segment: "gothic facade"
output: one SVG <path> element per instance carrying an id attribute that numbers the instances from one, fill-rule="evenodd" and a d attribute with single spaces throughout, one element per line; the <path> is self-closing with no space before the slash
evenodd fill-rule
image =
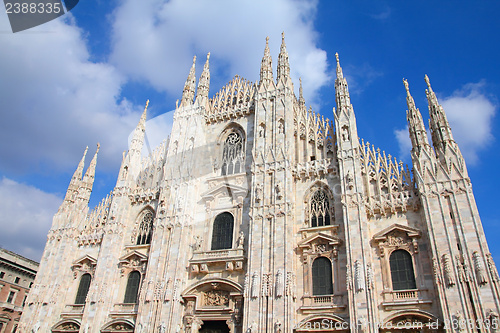
<path id="1" fill-rule="evenodd" d="M 90 212 L 88 204 L 93 185 L 97 152 L 84 175 L 84 155 L 70 183 L 63 203 L 54 217 L 39 271 L 20 324 L 22 332 L 236 332 L 357 332 L 422 331 L 495 332 L 500 306 L 500 280 L 485 238 L 465 162 L 453 136 L 445 114 L 426 76 L 431 138 L 429 143 L 421 114 L 415 104 L 406 81 L 407 118 L 412 147 L 412 171 L 396 159 L 359 138 L 347 84 L 337 54 L 336 105 L 330 120 L 306 108 L 301 86 L 298 99 L 295 95 L 283 36 L 275 78 L 267 40 L 261 64 L 259 82 L 253 83 L 237 76 L 209 99 L 209 55 L 197 85 L 194 60 L 180 102 L 176 107 L 171 136 L 146 158 L 142 157 L 147 105 L 134 133 L 129 150 L 125 153 L 114 191 Z"/>

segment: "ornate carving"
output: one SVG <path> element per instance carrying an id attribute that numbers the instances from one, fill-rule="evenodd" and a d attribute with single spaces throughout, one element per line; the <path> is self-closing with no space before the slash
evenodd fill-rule
<path id="1" fill-rule="evenodd" d="M 372 290 L 374 287 L 374 281 L 373 270 L 371 266 L 371 264 L 367 264 L 366 271 L 367 269 L 367 286 L 368 290 Z"/>
<path id="2" fill-rule="evenodd" d="M 196 251 L 200 251 L 202 247 L 203 241 L 203 239 L 198 235 L 194 237 L 195 242 L 194 242 L 193 246 L 193 250 Z"/>
<path id="3" fill-rule="evenodd" d="M 473 256 L 474 266 L 477 282 L 481 285 L 483 285 L 487 283 L 487 281 L 484 266 L 483 261 L 478 252 L 479 251 L 474 251 L 472 255 Z"/>
<path id="4" fill-rule="evenodd" d="M 228 306 L 229 304 L 229 293 L 228 291 L 220 290 L 209 290 L 211 291 L 203 292 L 203 299 L 204 303 L 202 303 L 206 306 Z"/>
<path id="5" fill-rule="evenodd" d="M 352 288 L 352 283 L 351 270 L 349 265 L 347 265 L 346 270 L 346 278 L 347 290 L 351 290 Z"/>
<path id="6" fill-rule="evenodd" d="M 258 298 L 259 296 L 259 274 L 256 272 L 254 272 L 252 276 L 251 296 L 253 298 Z"/>
<path id="7" fill-rule="evenodd" d="M 355 276 L 355 290 L 356 292 L 360 292 L 364 290 L 365 289 L 365 285 L 363 267 L 362 263 L 358 260 L 356 260 L 354 264 Z"/>
<path id="8" fill-rule="evenodd" d="M 278 320 L 279 321 L 275 322 L 274 329 L 275 333 L 282 333 L 282 323 Z"/>
<path id="9" fill-rule="evenodd" d="M 237 246 L 239 249 L 243 249 L 244 247 L 245 236 L 243 231 L 241 231 L 240 230 L 239 235 L 237 242 Z"/>
<path id="10" fill-rule="evenodd" d="M 295 275 L 294 273 L 289 271 L 290 272 L 287 272 L 286 280 L 285 293 L 286 296 L 289 296 L 295 299 Z"/>
<path id="11" fill-rule="evenodd" d="M 260 202 L 262 200 L 263 196 L 263 188 L 262 184 L 258 184 L 255 189 L 255 202 Z"/>
<path id="12" fill-rule="evenodd" d="M 491 253 L 487 253 L 489 254 L 486 254 L 487 263 L 490 274 L 493 280 L 497 282 L 500 281 L 500 278 L 497 270 L 495 264 L 491 255 Z"/>
<path id="13" fill-rule="evenodd" d="M 447 287 L 451 287 L 455 285 L 456 283 L 451 264 L 451 260 L 448 254 L 444 254 L 442 257 L 442 263 L 444 270 L 444 276 Z"/>
<path id="14" fill-rule="evenodd" d="M 283 296 L 284 288 L 284 281 L 283 270 L 279 268 L 276 274 L 276 282 L 275 291 L 276 297 L 281 297 Z"/>
<path id="15" fill-rule="evenodd" d="M 441 276 L 438 264 L 438 260 L 435 258 L 433 258 L 432 261 L 434 277 L 437 285 L 441 285 Z"/>
<path id="16" fill-rule="evenodd" d="M 272 274 L 268 273 L 266 273 L 262 275 L 262 295 L 265 296 L 272 296 Z"/>
<path id="17" fill-rule="evenodd" d="M 282 185 L 279 181 L 277 184 L 276 182 L 275 189 L 275 193 L 278 200 L 279 198 L 279 200 L 283 198 L 283 192 Z"/>

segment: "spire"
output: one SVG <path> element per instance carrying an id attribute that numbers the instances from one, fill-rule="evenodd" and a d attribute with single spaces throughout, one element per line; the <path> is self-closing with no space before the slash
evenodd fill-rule
<path id="1" fill-rule="evenodd" d="M 277 77 L 277 81 L 278 81 L 283 78 L 284 79 L 288 79 L 290 76 L 290 69 L 287 50 L 286 49 L 285 38 L 285 34 L 286 33 L 282 32 L 282 41 L 278 58 Z"/>
<path id="2" fill-rule="evenodd" d="M 100 147 L 100 143 L 97 143 L 97 147 L 96 151 L 86 172 L 84 177 L 83 178 L 83 183 L 90 184 L 90 189 L 92 188 L 93 180 L 94 182 L 96 163 L 97 165 L 97 157 Z"/>
<path id="3" fill-rule="evenodd" d="M 196 84 L 195 71 L 196 56 L 194 56 L 193 59 L 193 63 L 186 81 L 184 89 L 180 106 L 182 107 L 185 106 L 192 105 L 194 99 L 195 93 Z"/>
<path id="4" fill-rule="evenodd" d="M 305 107 L 305 101 L 303 95 L 302 81 L 300 77 L 299 80 L 300 85 L 299 90 L 299 105 Z"/>
<path id="5" fill-rule="evenodd" d="M 198 104 L 202 104 L 208 100 L 209 89 L 210 83 L 210 74 L 209 65 L 210 51 L 207 55 L 207 57 L 206 62 L 198 84 L 196 100 Z"/>
<path id="6" fill-rule="evenodd" d="M 342 79 L 343 77 L 343 72 L 341 66 L 340 67 L 339 57 L 338 53 L 335 53 L 337 66 L 336 65 L 337 76 L 337 80 Z"/>
<path id="7" fill-rule="evenodd" d="M 429 111 L 430 119 L 429 123 L 430 125 L 431 133 L 433 144 L 436 150 L 444 151 L 445 145 L 449 143 L 454 143 L 454 141 L 449 123 L 448 122 L 446 115 L 442 107 L 439 103 L 435 94 L 431 87 L 429 79 L 427 75 L 425 75 L 425 80 L 427 84 L 426 94 L 428 102 Z"/>
<path id="8" fill-rule="evenodd" d="M 343 75 L 342 69 L 340 65 L 338 52 L 336 53 L 337 69 L 337 77 L 335 81 L 336 100 L 337 108 L 337 115 L 339 115 L 343 112 L 348 116 L 351 111 L 352 107 L 350 101 L 350 97 L 347 82 Z"/>
<path id="9" fill-rule="evenodd" d="M 86 155 L 88 150 L 88 146 L 87 146 L 84 152 L 81 160 L 78 165 L 76 170 L 75 171 L 68 187 L 66 195 L 64 201 L 68 201 L 72 202 L 75 200 L 75 196 L 81 184 L 84 165 Z"/>
<path id="10" fill-rule="evenodd" d="M 427 137 L 426 132 L 425 126 L 420 112 L 418 108 L 416 108 L 414 100 L 410 93 L 408 84 L 407 80 L 403 79 L 407 95 L 406 99 L 408 108 L 407 113 L 407 119 L 410 137 L 412 144 L 413 149 L 419 150 L 423 147 L 427 148 L 430 147 Z"/>
<path id="11" fill-rule="evenodd" d="M 269 37 L 266 37 L 266 44 L 261 64 L 260 77 L 260 81 L 259 85 L 266 83 L 273 80 L 272 67 L 272 59 L 270 53 L 268 42 L 269 42 Z"/>
<path id="12" fill-rule="evenodd" d="M 95 177 L 95 172 L 97 161 L 97 155 L 101 146 L 98 142 L 96 151 L 86 172 L 81 183 L 81 185 L 78 191 L 79 197 L 85 205 L 89 205 L 88 204 L 92 190 Z"/>
<path id="13" fill-rule="evenodd" d="M 134 132 L 131 142 L 130 146 L 129 153 L 134 153 L 138 152 L 140 156 L 144 142 L 145 130 L 145 126 L 147 114 L 147 110 L 149 103 L 149 98 L 146 103 L 145 108 L 142 114 L 138 124 Z"/>

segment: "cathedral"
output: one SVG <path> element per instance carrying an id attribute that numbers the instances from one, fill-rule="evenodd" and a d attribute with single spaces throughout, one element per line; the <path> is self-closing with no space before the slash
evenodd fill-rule
<path id="1" fill-rule="evenodd" d="M 97 151 L 84 173 L 85 152 L 69 184 L 63 203 L 54 217 L 35 283 L 28 297 L 19 326 L 21 333 L 96 333 L 100 332 L 177 333 L 400 332 L 498 332 L 500 279 L 486 241 L 463 156 L 454 139 L 444 111 L 426 77 L 431 141 L 428 137 L 422 116 L 415 104 L 406 81 L 407 120 L 412 147 L 410 168 L 390 155 L 359 138 L 354 109 L 351 105 L 347 82 L 336 54 L 335 106 L 330 120 L 307 108 L 300 85 L 298 98 L 294 92 L 284 34 L 274 74 L 267 39 L 260 69 L 260 80 L 254 83 L 237 76 L 210 98 L 209 54 L 198 82 L 195 76 L 195 57 L 174 115 L 171 135 L 147 157 L 142 157 L 148 104 L 143 112 L 121 164 L 114 190 L 91 211 L 88 206 L 97 162 Z"/>

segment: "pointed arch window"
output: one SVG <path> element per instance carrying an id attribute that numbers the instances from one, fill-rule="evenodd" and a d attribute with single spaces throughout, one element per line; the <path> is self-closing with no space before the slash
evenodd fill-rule
<path id="1" fill-rule="evenodd" d="M 124 303 L 136 303 L 137 301 L 138 294 L 141 276 L 139 272 L 137 271 L 133 271 L 129 274 L 124 298 Z"/>
<path id="2" fill-rule="evenodd" d="M 222 166 L 221 171 L 222 175 L 229 175 L 241 172 L 242 166 L 244 165 L 243 160 L 243 140 L 240 134 L 236 132 L 231 132 L 228 136 L 225 141 L 223 149 Z"/>
<path id="3" fill-rule="evenodd" d="M 136 245 L 141 245 L 150 244 L 151 242 L 152 235 L 153 231 L 153 212 L 149 210 L 147 210 L 147 211 L 143 213 L 140 223 L 137 238 Z"/>
<path id="4" fill-rule="evenodd" d="M 75 304 L 82 305 L 80 304 L 85 304 L 86 299 L 89 289 L 91 281 L 91 275 L 87 273 L 82 275 L 76 297 L 75 302 Z"/>
<path id="5" fill-rule="evenodd" d="M 331 224 L 330 211 L 330 206 L 328 197 L 327 193 L 323 190 L 317 190 L 311 198 L 310 203 L 310 215 L 311 227 L 316 227 L 323 226 Z"/>
<path id="6" fill-rule="evenodd" d="M 332 271 L 332 267 L 331 262 L 328 258 L 324 257 L 319 257 L 314 260 L 312 267 L 313 295 L 333 295 Z"/>
<path id="7" fill-rule="evenodd" d="M 226 212 L 220 214 L 215 218 L 213 228 L 211 250 L 232 249 L 233 234 L 234 224 L 234 219 L 233 214 Z"/>
<path id="8" fill-rule="evenodd" d="M 399 290 L 416 289 L 416 285 L 414 272 L 412 258 L 409 252 L 400 249 L 392 252 L 389 259 L 393 290 Z"/>

